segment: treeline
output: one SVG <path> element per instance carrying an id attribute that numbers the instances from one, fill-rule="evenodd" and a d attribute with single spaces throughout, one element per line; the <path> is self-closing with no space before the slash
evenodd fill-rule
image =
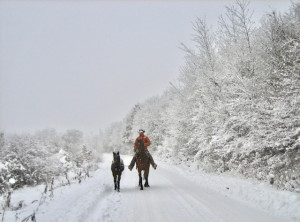
<path id="1" fill-rule="evenodd" d="M 219 17 L 219 27 L 215 30 L 209 27 L 203 19 L 197 18 L 193 25 L 194 31 L 194 45 L 191 49 L 182 43 L 182 48 L 186 53 L 186 63 L 181 69 L 181 74 L 177 81 L 172 83 L 162 96 L 152 98 L 141 104 L 136 105 L 122 122 L 112 124 L 104 133 L 104 146 L 106 150 L 116 149 L 126 153 L 132 150 L 133 142 L 139 128 L 144 128 L 153 143 L 150 149 L 156 151 L 159 157 L 176 159 L 178 161 L 192 161 L 207 172 L 228 172 L 267 181 L 279 187 L 291 190 L 300 189 L 300 114 L 299 110 L 300 104 L 300 4 L 291 4 L 290 10 L 283 14 L 272 11 L 264 15 L 259 25 L 253 23 L 252 14 L 248 2 L 238 1 L 234 4 L 226 7 L 226 13 Z"/>
<path id="2" fill-rule="evenodd" d="M 100 159 L 101 143 L 100 145 L 99 136 L 87 136 L 78 130 L 68 130 L 62 134 L 53 129 L 45 129 L 35 133 L 9 134 L 0 133 L 0 194 L 5 193 L 11 189 L 15 189 L 20 188 L 26 185 L 30 186 L 34 186 L 42 183 L 46 184 L 50 183 L 55 177 L 55 181 L 59 177 L 63 178 L 66 184 L 70 184 L 72 179 L 75 178 L 80 182 L 82 177 L 89 176 L 89 171 L 95 169 Z"/>

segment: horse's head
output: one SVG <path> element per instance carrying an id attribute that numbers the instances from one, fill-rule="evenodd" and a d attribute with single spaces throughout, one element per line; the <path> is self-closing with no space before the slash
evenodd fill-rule
<path id="1" fill-rule="evenodd" d="M 120 156 L 119 152 L 113 152 L 113 158 L 114 162 L 120 162 Z"/>

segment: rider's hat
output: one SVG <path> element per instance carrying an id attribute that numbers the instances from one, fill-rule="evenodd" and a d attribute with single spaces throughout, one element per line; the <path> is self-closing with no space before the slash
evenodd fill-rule
<path id="1" fill-rule="evenodd" d="M 142 133 L 144 133 L 146 131 L 142 129 L 138 129 L 140 130 L 137 132 Z"/>

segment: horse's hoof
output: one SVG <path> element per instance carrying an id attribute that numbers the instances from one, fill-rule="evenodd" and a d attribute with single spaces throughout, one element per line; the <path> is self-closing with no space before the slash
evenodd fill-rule
<path id="1" fill-rule="evenodd" d="M 144 187 L 150 187 L 150 185 L 149 184 L 145 184 Z"/>
<path id="2" fill-rule="evenodd" d="M 143 190 L 143 188 L 140 188 L 140 190 Z"/>

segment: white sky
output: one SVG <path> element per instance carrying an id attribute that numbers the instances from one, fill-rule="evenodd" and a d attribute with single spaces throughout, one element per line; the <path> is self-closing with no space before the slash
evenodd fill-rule
<path id="1" fill-rule="evenodd" d="M 148 98 L 162 93 L 168 87 L 169 81 L 173 81 L 179 76 L 179 67 L 184 64 L 184 53 L 179 48 L 181 42 L 193 47 L 191 40 L 193 32 L 192 24 L 197 17 L 206 17 L 207 21 L 216 28 L 219 15 L 224 12 L 224 6 L 232 3 L 232 1 L 113 1 L 26 1 L 0 1 L 0 129 L 8 132 L 34 130 L 50 127 L 62 130 L 73 128 L 91 132 L 107 126 L 112 122 L 122 120 L 125 116 L 136 103 L 144 101 Z M 256 18 L 260 18 L 263 12 L 269 11 L 270 8 L 285 11 L 290 5 L 290 1 L 257 1 L 252 4 Z"/>

